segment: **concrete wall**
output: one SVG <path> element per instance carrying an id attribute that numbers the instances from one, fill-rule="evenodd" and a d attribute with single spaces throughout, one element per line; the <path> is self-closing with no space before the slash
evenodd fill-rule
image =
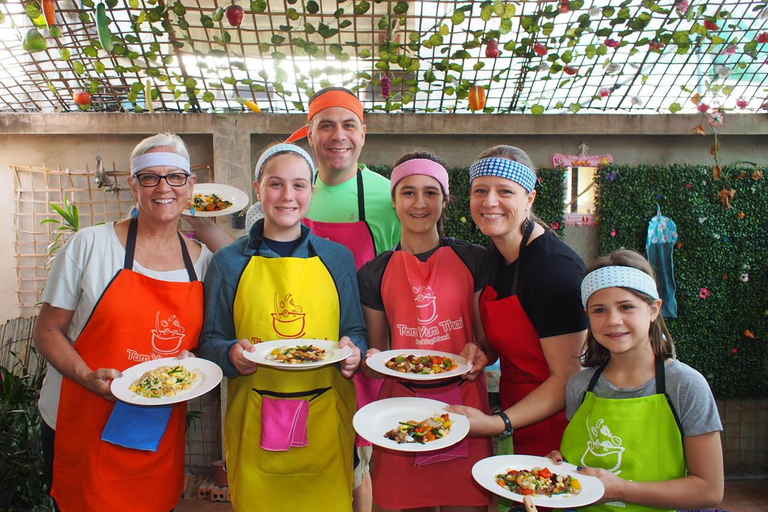
<path id="1" fill-rule="evenodd" d="M 143 137 L 163 130 L 182 134 L 191 148 L 193 163 L 213 162 L 217 181 L 250 191 L 253 165 L 259 152 L 270 142 L 283 139 L 307 119 L 303 114 L 164 114 L 150 115 L 73 113 L 69 114 L 0 114 L 0 262 L 0 323 L 19 315 L 13 241 L 14 183 L 10 164 L 45 165 L 76 169 L 94 168 L 96 155 L 100 155 L 110 170 L 114 161 L 118 169 L 127 169 L 130 150 Z M 405 152 L 418 149 L 431 151 L 444 157 L 451 166 L 468 166 L 481 151 L 495 144 L 515 144 L 528 152 L 537 166 L 549 166 L 552 153 L 577 154 L 579 145 L 585 143 L 590 154 L 612 153 L 616 162 L 632 165 L 678 163 L 711 164 L 709 149 L 713 138 L 693 135 L 692 128 L 705 120 L 700 115 L 531 115 L 373 114 L 367 116 L 368 134 L 361 160 L 371 164 L 390 164 Z M 721 128 L 722 157 L 725 164 L 747 159 L 768 166 L 768 114 L 728 114 L 725 126 Z M 595 256 L 595 228 L 573 228 L 566 231 L 566 240 L 588 260 Z"/>

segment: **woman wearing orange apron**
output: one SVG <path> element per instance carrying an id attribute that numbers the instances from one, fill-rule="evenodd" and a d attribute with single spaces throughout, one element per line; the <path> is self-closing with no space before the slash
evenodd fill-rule
<path id="1" fill-rule="evenodd" d="M 391 181 L 393 200 L 402 228 L 402 242 L 395 250 L 384 253 L 363 267 L 358 276 L 372 353 L 379 349 L 425 349 L 465 355 L 476 364 L 469 379 L 451 379 L 427 386 L 385 378 L 379 398 L 423 396 L 451 404 L 462 403 L 490 412 L 483 369 L 487 360 L 476 344 L 485 340 L 476 317 L 476 298 L 487 279 L 487 251 L 479 246 L 441 236 L 441 218 L 449 196 L 448 173 L 443 163 L 429 153 L 412 153 L 401 158 L 393 170 Z M 422 456 L 374 447 L 375 467 L 373 473 L 374 501 L 383 508 L 432 510 L 440 507 L 467 511 L 486 510 L 491 498 L 469 476 L 475 462 L 492 454 L 490 439 L 469 437 L 453 448 Z"/>
<path id="2" fill-rule="evenodd" d="M 509 146 L 497 146 L 484 152 L 470 168 L 471 199 L 470 206 L 474 222 L 492 241 L 492 277 L 480 300 L 482 323 L 488 340 L 501 359 L 500 392 L 503 410 L 492 416 L 459 408 L 469 415 L 473 435 L 500 435 L 507 440 L 514 432 L 514 454 L 546 455 L 559 444 L 567 422 L 564 417 L 565 389 L 568 378 L 580 369 L 579 356 L 585 340 L 587 320 L 580 302 L 579 286 L 584 267 L 579 257 L 552 232 L 537 222 L 531 211 L 536 195 L 536 175 L 530 158 L 520 149 Z M 509 443 L 501 442 L 499 452 L 511 453 Z"/>
<path id="3" fill-rule="evenodd" d="M 174 405 L 160 421 L 158 444 L 153 448 L 126 447 L 102 440 L 103 431 L 116 405 L 108 385 L 124 369 L 146 360 L 172 356 L 196 348 L 203 318 L 203 286 L 197 277 L 204 272 L 212 255 L 208 250 L 181 236 L 176 229 L 181 212 L 192 195 L 195 178 L 190 172 L 188 154 L 180 138 L 162 133 L 139 143 L 132 156 L 132 172 L 129 183 L 137 200 L 136 219 L 80 230 L 57 255 L 43 298 L 44 304 L 36 326 L 35 342 L 50 364 L 39 402 L 43 421 L 47 463 L 52 459 L 52 493 L 60 510 L 67 512 L 140 510 L 148 512 L 167 512 L 176 506 L 183 491 L 186 404 Z M 170 345 L 158 343 L 152 333 L 159 320 L 168 323 L 178 336 Z"/>
<path id="4" fill-rule="evenodd" d="M 228 378 L 229 403 L 225 422 L 226 459 L 233 505 L 236 511 L 292 511 L 330 510 L 344 512 L 352 510 L 354 434 L 352 426 L 356 397 L 351 377 L 360 362 L 360 347 L 366 348 L 365 331 L 356 283 L 356 268 L 352 254 L 341 245 L 315 236 L 301 222 L 309 206 L 312 190 L 312 161 L 308 154 L 293 144 L 279 144 L 267 149 L 257 163 L 255 188 L 264 210 L 264 218 L 255 223 L 248 235 L 217 253 L 207 277 L 206 323 L 201 342 L 201 354 L 219 363 Z M 331 365 L 309 370 L 291 371 L 259 366 L 244 357 L 244 351 L 253 351 L 255 343 L 280 339 L 317 339 L 340 340 L 340 345 L 353 347 L 354 354 L 339 365 Z"/>

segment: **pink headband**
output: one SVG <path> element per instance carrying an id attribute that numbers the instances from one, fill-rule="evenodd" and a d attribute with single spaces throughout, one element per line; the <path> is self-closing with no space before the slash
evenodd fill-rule
<path id="1" fill-rule="evenodd" d="M 394 191 L 398 182 L 404 178 L 409 176 L 420 175 L 431 177 L 438 181 L 446 198 L 449 196 L 449 176 L 447 171 L 441 164 L 429 159 L 411 159 L 400 164 L 393 169 L 390 180 L 391 182 L 391 191 Z"/>

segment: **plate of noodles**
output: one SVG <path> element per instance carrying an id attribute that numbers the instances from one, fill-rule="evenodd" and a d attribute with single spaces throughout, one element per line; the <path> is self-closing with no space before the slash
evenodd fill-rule
<path id="1" fill-rule="evenodd" d="M 185 209 L 183 210 L 182 214 L 192 216 L 190 206 L 194 205 L 194 216 L 199 217 L 211 217 L 222 216 L 238 212 L 248 206 L 249 198 L 247 194 L 241 190 L 235 187 L 223 184 L 213 183 L 201 183 L 194 186 L 192 199 Z"/>
<path id="2" fill-rule="evenodd" d="M 219 384 L 223 376 L 221 368 L 211 361 L 202 358 L 190 357 L 182 359 L 171 357 L 147 361 L 128 368 L 122 372 L 122 377 L 112 380 L 111 389 L 114 396 L 121 401 L 137 405 L 166 405 L 186 401 L 204 394 Z"/>

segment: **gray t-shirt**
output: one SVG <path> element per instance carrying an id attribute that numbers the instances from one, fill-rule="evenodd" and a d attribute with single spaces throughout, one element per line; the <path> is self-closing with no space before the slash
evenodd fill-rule
<path id="1" fill-rule="evenodd" d="M 667 393 L 682 425 L 685 437 L 689 437 L 722 430 L 722 426 L 714 398 L 706 380 L 698 371 L 677 360 L 673 360 L 666 365 L 665 373 Z M 655 377 L 645 384 L 635 388 L 627 389 L 615 387 L 602 373 L 593 391 L 597 397 L 611 399 L 638 398 L 655 394 Z M 578 409 L 589 383 L 597 368 L 588 368 L 571 377 L 567 385 L 566 398 L 566 415 L 569 421 Z"/>

